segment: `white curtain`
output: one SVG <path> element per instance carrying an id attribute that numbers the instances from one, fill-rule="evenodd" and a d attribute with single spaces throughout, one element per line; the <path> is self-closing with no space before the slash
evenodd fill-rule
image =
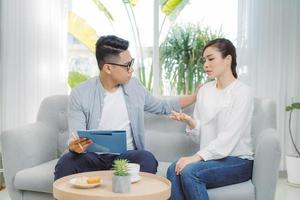
<path id="1" fill-rule="evenodd" d="M 28 0 L 24 1 L 16 0 L 1 0 L 0 11 L 1 28 L 0 53 L 1 70 L 0 95 L 1 110 L 0 127 L 1 131 L 23 125 L 35 121 L 38 109 L 42 99 L 49 95 L 58 94 L 67 94 L 67 84 L 66 80 L 67 74 L 67 70 L 65 61 L 67 40 L 67 18 L 68 2 L 65 0 Z"/>
<path id="2" fill-rule="evenodd" d="M 300 101 L 300 21 L 300 0 L 239 0 L 238 13 L 238 31 L 237 42 L 239 63 L 241 76 L 248 84 L 252 86 L 255 96 L 273 99 L 277 105 L 277 128 L 282 149 L 282 155 L 281 170 L 285 169 L 284 155 L 294 153 L 288 134 L 288 115 L 285 111 L 285 106 L 293 101 Z M 300 146 L 300 122 L 299 111 L 297 111 L 293 122 L 294 126 L 293 128 L 295 133 L 298 146 Z"/>

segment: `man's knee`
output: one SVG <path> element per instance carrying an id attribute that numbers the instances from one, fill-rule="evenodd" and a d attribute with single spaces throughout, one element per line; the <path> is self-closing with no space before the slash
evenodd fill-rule
<path id="1" fill-rule="evenodd" d="M 143 150 L 141 150 L 140 152 L 139 150 L 139 155 L 142 159 L 141 160 L 141 171 L 146 172 L 152 173 L 155 174 L 157 172 L 158 162 L 155 157 L 151 152 Z"/>
<path id="2" fill-rule="evenodd" d="M 63 167 L 71 165 L 72 166 L 76 165 L 76 163 L 84 162 L 81 160 L 84 160 L 86 156 L 86 154 L 77 154 L 69 152 L 65 154 L 64 154 L 59 160 L 57 164 L 57 167 Z"/>
<path id="3" fill-rule="evenodd" d="M 151 152 L 143 150 L 135 150 L 137 151 L 132 151 L 130 152 L 129 161 L 132 162 L 139 163 L 140 165 L 140 171 L 145 172 L 147 172 L 155 174 L 157 171 L 158 163 L 155 157 Z"/>
<path id="4" fill-rule="evenodd" d="M 79 166 L 82 162 L 86 162 L 84 161 L 86 158 L 86 154 L 80 154 L 78 155 L 73 153 L 67 152 L 69 153 L 64 154 L 58 161 L 55 167 L 54 178 L 55 180 L 62 177 L 76 173 L 77 173 L 78 169 L 78 164 Z"/>
<path id="5" fill-rule="evenodd" d="M 139 157 L 140 157 L 145 160 L 148 160 L 154 163 L 157 163 L 157 161 L 155 157 L 151 152 L 144 150 L 140 150 L 138 151 Z"/>

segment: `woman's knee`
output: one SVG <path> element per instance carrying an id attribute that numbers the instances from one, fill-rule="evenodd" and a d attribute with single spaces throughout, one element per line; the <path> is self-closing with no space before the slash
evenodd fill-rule
<path id="1" fill-rule="evenodd" d="M 184 167 L 184 169 L 180 172 L 180 176 L 182 180 L 191 180 L 191 179 L 195 180 L 199 180 L 199 171 L 202 171 L 202 169 L 198 167 L 196 163 L 192 163 L 194 164 L 190 164 Z M 198 164 L 199 166 L 199 163 Z"/>
<path id="2" fill-rule="evenodd" d="M 209 178 L 215 175 L 211 173 L 211 171 L 202 166 L 201 167 L 202 162 L 200 165 L 200 166 L 196 164 L 189 165 L 184 168 L 181 172 L 180 174 L 181 180 L 184 183 L 182 184 L 192 183 L 207 184 L 210 179 L 212 178 Z"/>
<path id="3" fill-rule="evenodd" d="M 176 169 L 176 162 L 174 162 L 168 167 L 167 172 L 167 178 L 170 179 L 175 176 L 176 176 L 175 167 Z"/>
<path id="4" fill-rule="evenodd" d="M 184 167 L 184 168 L 180 173 L 181 177 L 189 177 L 193 176 L 193 172 L 192 168 L 188 165 Z"/>

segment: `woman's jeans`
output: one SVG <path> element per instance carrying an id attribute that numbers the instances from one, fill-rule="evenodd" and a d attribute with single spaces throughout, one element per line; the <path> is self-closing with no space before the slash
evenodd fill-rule
<path id="1" fill-rule="evenodd" d="M 168 169 L 167 174 L 167 178 L 172 182 L 171 191 L 171 200 L 209 200 L 207 189 L 212 188 L 220 187 L 232 184 L 240 183 L 249 180 L 252 176 L 253 160 L 242 159 L 237 157 L 227 157 L 222 159 L 217 160 L 201 161 L 187 165 L 181 172 L 179 175 L 176 175 L 175 169 L 176 163 L 175 161 Z"/>

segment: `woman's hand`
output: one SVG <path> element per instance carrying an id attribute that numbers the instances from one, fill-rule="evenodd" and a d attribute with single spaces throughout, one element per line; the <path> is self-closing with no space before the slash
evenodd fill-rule
<path id="1" fill-rule="evenodd" d="M 183 122 L 185 123 L 192 129 L 196 127 L 195 123 L 192 117 L 186 114 L 181 112 L 182 111 L 178 112 L 172 111 L 170 117 L 170 118 L 174 120 Z"/>
<path id="2" fill-rule="evenodd" d="M 189 164 L 197 162 L 202 160 L 201 156 L 198 155 L 198 154 L 194 154 L 196 155 L 186 157 L 182 157 L 177 161 L 175 169 L 176 175 L 179 175 L 182 170 Z"/>
<path id="3" fill-rule="evenodd" d="M 84 153 L 90 144 L 92 144 L 92 140 L 85 138 L 81 138 L 77 139 L 73 138 L 72 139 L 69 144 L 69 150 L 71 150 L 72 151 L 81 154 L 79 153 Z"/>

